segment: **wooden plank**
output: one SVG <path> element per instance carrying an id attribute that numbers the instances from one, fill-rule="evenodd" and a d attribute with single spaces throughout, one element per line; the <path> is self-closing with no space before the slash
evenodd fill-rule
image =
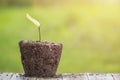
<path id="1" fill-rule="evenodd" d="M 36 80 L 36 78 L 34 77 L 26 77 L 22 74 L 16 74 L 18 73 L 14 74 L 10 80 Z"/>
<path id="2" fill-rule="evenodd" d="M 11 73 L 0 73 L 0 80 L 120 80 L 120 74 L 118 73 L 114 74 L 110 73 L 107 74 L 103 73 L 102 74 L 96 73 L 83 73 L 71 74 L 65 73 L 52 78 L 42 78 L 30 77 L 26 77 L 22 74 L 19 74 L 15 73 L 17 74 L 13 73 L 15 74 Z"/>
<path id="3" fill-rule="evenodd" d="M 88 80 L 87 76 L 84 74 L 70 74 L 64 73 L 66 74 L 62 74 L 63 80 Z"/>
<path id="4" fill-rule="evenodd" d="M 120 74 L 112 74 L 113 80 L 120 80 Z"/>
<path id="5" fill-rule="evenodd" d="M 57 76 L 53 78 L 38 78 L 35 80 L 62 80 L 62 76 L 58 76 L 60 75 Z"/>
<path id="6" fill-rule="evenodd" d="M 57 78 L 38 78 L 35 80 L 57 80 Z"/>
<path id="7" fill-rule="evenodd" d="M 112 74 L 107 74 L 101 73 L 103 74 L 99 74 L 95 73 L 97 74 L 90 73 L 85 74 L 88 76 L 88 80 L 114 80 L 112 76 Z"/>
<path id="8" fill-rule="evenodd" d="M 51 78 L 40 78 L 30 77 L 26 77 L 22 74 L 14 74 L 10 80 L 60 80 L 60 78 L 59 77 Z"/>
<path id="9" fill-rule="evenodd" d="M 18 73 L 14 74 L 13 74 L 10 80 L 24 80 L 24 76 L 21 74 L 16 74 Z"/>
<path id="10" fill-rule="evenodd" d="M 0 80 L 10 80 L 13 75 L 13 73 L 8 73 L 10 74 L 6 73 L 0 73 Z"/>
<path id="11" fill-rule="evenodd" d="M 37 80 L 37 79 L 33 77 L 34 78 L 28 77 L 24 77 L 23 80 Z"/>

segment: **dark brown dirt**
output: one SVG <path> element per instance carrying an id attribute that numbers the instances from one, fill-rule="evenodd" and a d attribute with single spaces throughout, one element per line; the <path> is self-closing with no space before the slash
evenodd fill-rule
<path id="1" fill-rule="evenodd" d="M 25 72 L 25 76 L 34 77 L 52 77 L 56 75 L 56 71 L 59 63 L 62 51 L 62 45 L 61 43 L 57 44 L 48 42 L 47 41 L 43 42 L 35 41 L 27 41 L 23 40 L 25 41 L 20 41 L 19 43 L 21 55 L 21 58 L 23 66 Z"/>

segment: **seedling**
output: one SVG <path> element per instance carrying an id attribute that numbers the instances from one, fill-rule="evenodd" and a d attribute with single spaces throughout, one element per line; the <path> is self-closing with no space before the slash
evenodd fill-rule
<path id="1" fill-rule="evenodd" d="M 40 25 L 39 21 L 38 21 L 31 16 L 27 13 L 26 16 L 28 20 L 29 20 L 36 25 L 38 29 L 38 33 L 39 41 L 41 41 L 41 34 L 40 29 Z"/>
<path id="2" fill-rule="evenodd" d="M 56 77 L 56 72 L 58 67 L 62 52 L 62 43 L 57 43 L 57 44 L 53 42 L 43 41 L 41 41 L 40 25 L 40 23 L 35 19 L 28 14 L 26 14 L 27 19 L 29 20 L 37 26 L 39 34 L 39 42 L 37 41 L 33 41 L 29 40 L 31 41 L 21 40 L 19 43 L 19 44 L 21 55 L 21 59 L 23 67 L 25 72 L 25 76 L 28 77 L 41 77 L 39 78 L 44 77 Z"/>

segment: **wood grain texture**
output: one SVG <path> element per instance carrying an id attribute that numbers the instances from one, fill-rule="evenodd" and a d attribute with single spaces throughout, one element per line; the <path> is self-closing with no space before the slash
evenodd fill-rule
<path id="1" fill-rule="evenodd" d="M 79 73 L 73 74 L 69 73 L 65 73 L 55 76 L 57 77 L 49 78 L 44 78 L 30 77 L 25 77 L 24 74 L 12 73 L 0 73 L 0 80 L 120 80 L 120 73 Z"/>
<path id="2" fill-rule="evenodd" d="M 109 73 L 107 74 L 99 74 L 95 73 L 97 74 L 87 73 L 86 75 L 88 76 L 88 80 L 114 80 L 111 73 L 110 75 Z"/>
<path id="3" fill-rule="evenodd" d="M 113 80 L 120 80 L 120 74 L 118 73 L 114 74 L 111 74 L 113 78 Z"/>
<path id="4" fill-rule="evenodd" d="M 8 73 L 10 74 L 6 73 L 0 73 L 0 80 L 10 80 L 12 78 L 13 74 L 14 73 Z"/>

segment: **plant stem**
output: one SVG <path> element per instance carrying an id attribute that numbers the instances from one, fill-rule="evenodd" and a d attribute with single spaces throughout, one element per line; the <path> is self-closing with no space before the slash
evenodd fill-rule
<path id="1" fill-rule="evenodd" d="M 39 36 L 38 34 L 39 38 L 39 41 L 41 41 L 41 36 L 40 27 L 38 27 Z"/>

